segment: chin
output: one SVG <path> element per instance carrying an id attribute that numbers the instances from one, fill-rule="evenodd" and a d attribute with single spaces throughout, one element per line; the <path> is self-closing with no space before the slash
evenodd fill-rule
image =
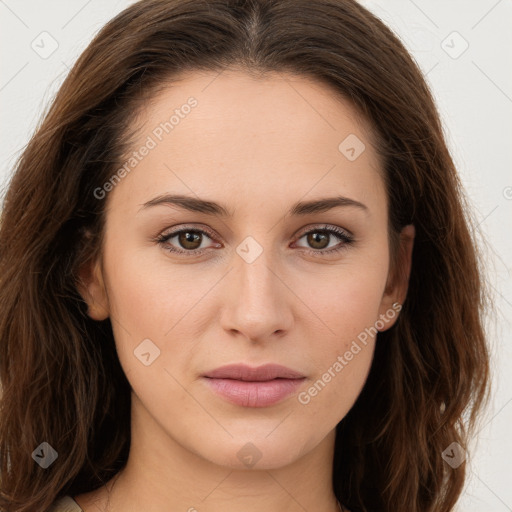
<path id="1" fill-rule="evenodd" d="M 266 470 L 275 469 L 289 465 L 300 458 L 317 444 L 312 440 L 304 445 L 304 441 L 291 438 L 283 439 L 282 435 L 273 437 L 274 433 L 269 434 L 269 430 L 250 436 L 235 436 L 227 442 L 222 443 L 218 441 L 210 443 L 206 446 L 200 448 L 196 453 L 214 464 L 237 470 Z"/>

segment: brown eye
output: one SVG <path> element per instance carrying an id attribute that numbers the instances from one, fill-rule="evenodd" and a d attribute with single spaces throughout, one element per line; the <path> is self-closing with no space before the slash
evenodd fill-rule
<path id="1" fill-rule="evenodd" d="M 199 248 L 201 244 L 201 236 L 200 232 L 196 231 L 181 231 L 177 236 L 180 246 L 185 249 L 190 250 L 195 250 Z"/>
<path id="2" fill-rule="evenodd" d="M 301 246 L 309 253 L 321 256 L 339 252 L 347 248 L 353 241 L 352 235 L 342 229 L 335 226 L 323 226 L 323 227 L 311 230 L 303 234 L 299 239 L 305 238 L 308 247 Z M 215 235 L 202 229 L 183 228 L 160 236 L 154 239 L 169 252 L 189 256 L 196 256 L 201 254 L 209 248 L 207 247 L 201 247 L 206 238 L 212 240 Z M 214 243 L 213 247 L 222 247 L 221 243 Z M 338 243 L 330 247 L 331 241 L 335 242 L 337 238 Z"/>
<path id="3" fill-rule="evenodd" d="M 323 233 L 319 231 L 314 231 L 316 232 L 311 232 L 307 234 L 307 241 L 313 248 L 318 249 L 325 249 L 329 243 L 330 235 Z"/>
<path id="4" fill-rule="evenodd" d="M 305 247 L 306 252 L 317 255 L 327 255 L 341 251 L 347 248 L 354 241 L 353 236 L 344 230 L 335 226 L 323 226 L 304 233 L 299 239 L 306 238 L 307 247 L 298 245 L 301 247 Z M 330 247 L 331 240 L 335 241 L 337 239 L 339 244 L 331 245 Z"/>
<path id="5" fill-rule="evenodd" d="M 197 229 L 190 227 L 176 230 L 166 234 L 165 233 L 154 239 L 169 252 L 189 256 L 193 256 L 200 255 L 209 248 L 206 246 L 201 247 L 205 241 L 213 239 L 214 235 L 208 231 L 201 229 Z M 216 242 L 212 247 L 221 247 L 222 245 Z"/>

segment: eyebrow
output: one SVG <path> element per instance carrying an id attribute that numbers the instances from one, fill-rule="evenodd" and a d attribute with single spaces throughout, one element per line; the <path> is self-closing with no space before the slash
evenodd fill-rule
<path id="1" fill-rule="evenodd" d="M 234 217 L 234 212 L 229 210 L 224 206 L 216 202 L 183 195 L 169 194 L 165 194 L 156 197 L 144 203 L 139 211 L 157 205 L 177 206 L 185 210 L 225 218 Z M 353 199 L 342 196 L 334 196 L 336 197 L 298 202 L 291 207 L 287 215 L 294 216 L 303 216 L 315 213 L 325 212 L 334 208 L 343 207 L 354 207 L 368 213 L 368 207 L 362 203 Z"/>

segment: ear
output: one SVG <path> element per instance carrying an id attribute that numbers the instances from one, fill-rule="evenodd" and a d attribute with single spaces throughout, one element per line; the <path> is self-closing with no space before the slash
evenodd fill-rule
<path id="1" fill-rule="evenodd" d="M 399 236 L 399 245 L 395 265 L 390 271 L 380 306 L 379 311 L 380 316 L 377 322 L 379 331 L 384 331 L 393 326 L 397 319 L 402 305 L 406 298 L 409 282 L 415 233 L 415 226 L 411 224 L 404 227 Z M 384 324 L 383 328 L 379 327 Z"/>
<path id="2" fill-rule="evenodd" d="M 100 321 L 109 317 L 109 309 L 108 298 L 103 277 L 103 272 L 100 257 L 96 260 L 92 260 L 84 265 L 79 269 L 77 287 L 80 294 L 84 300 L 88 305 L 88 314 L 92 319 Z"/>

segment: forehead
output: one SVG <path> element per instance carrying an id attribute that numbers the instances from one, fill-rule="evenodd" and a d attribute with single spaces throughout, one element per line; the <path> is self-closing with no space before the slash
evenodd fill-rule
<path id="1" fill-rule="evenodd" d="M 242 71 L 226 70 L 222 72 L 190 71 L 163 85 L 140 112 L 137 120 L 138 132 L 132 151 L 145 153 L 135 161 L 127 154 L 125 163 L 131 163 L 129 176 L 116 188 L 114 195 L 129 194 L 138 198 L 170 191 L 205 197 L 224 193 L 232 197 L 235 189 L 241 197 L 257 200 L 277 199 L 291 193 L 295 199 L 308 195 L 332 195 L 333 191 L 355 195 L 361 201 L 370 196 L 383 193 L 380 163 L 373 145 L 368 124 L 351 103 L 345 100 L 330 86 L 312 79 L 286 73 L 268 73 L 260 77 L 249 76 Z M 223 202 L 232 205 L 226 196 Z"/>

